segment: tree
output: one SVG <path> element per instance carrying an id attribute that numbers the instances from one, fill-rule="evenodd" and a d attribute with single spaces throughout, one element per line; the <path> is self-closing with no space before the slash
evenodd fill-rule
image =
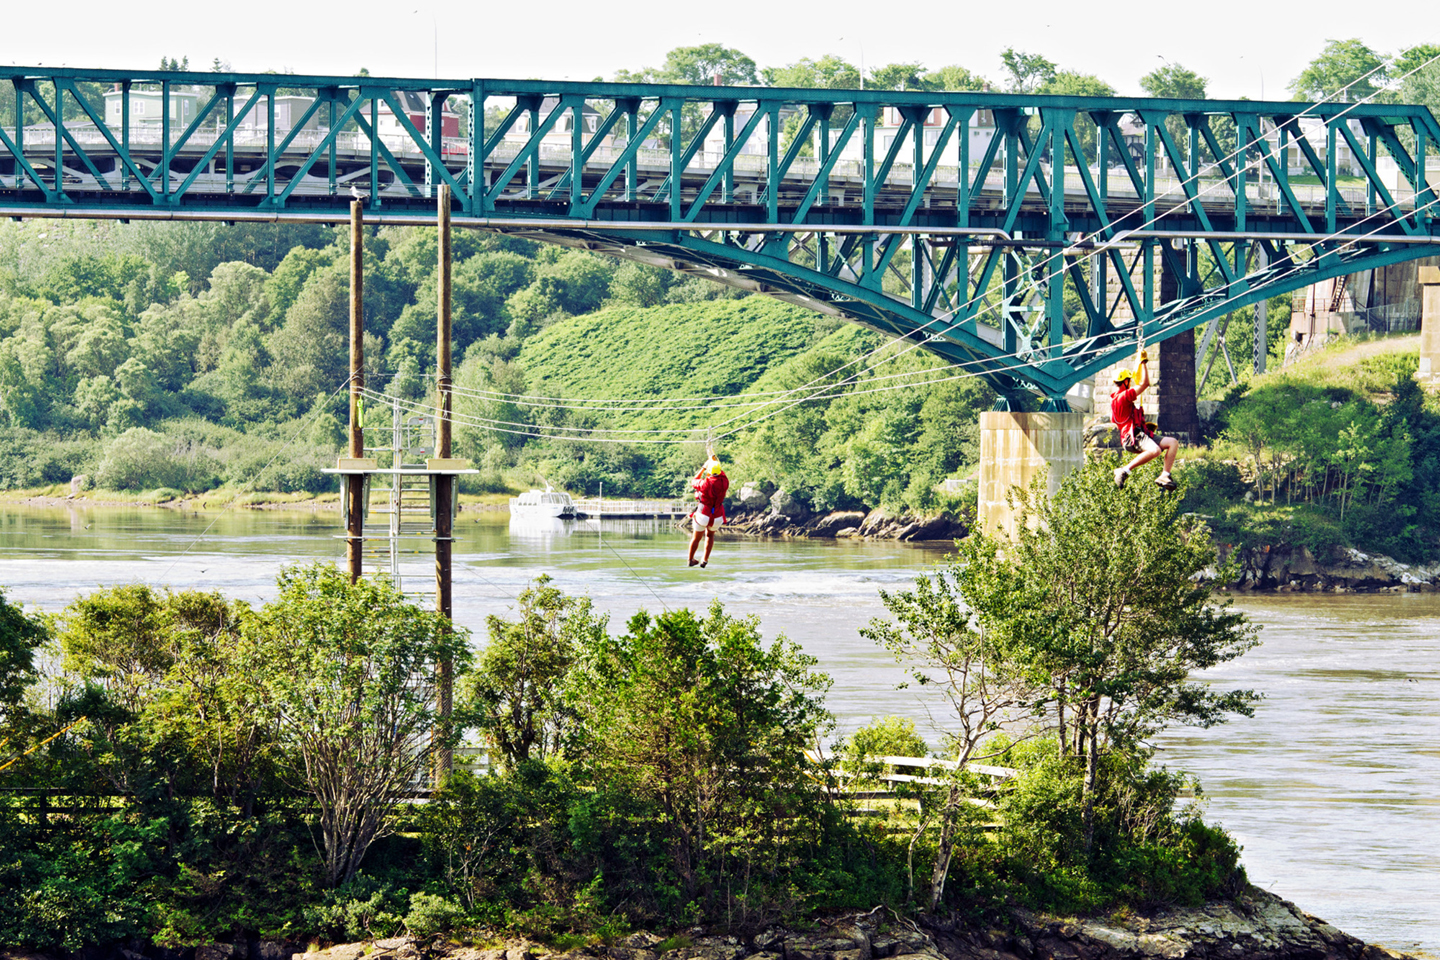
<path id="1" fill-rule="evenodd" d="M 518 596 L 518 620 L 512 621 L 493 615 L 486 618 L 490 641 L 481 653 L 465 698 L 475 724 L 502 754 L 508 766 L 555 755 L 565 730 L 566 711 L 563 704 L 563 680 L 581 647 L 595 645 L 604 634 L 607 618 L 594 614 L 588 598 L 568 597 L 552 586 L 549 576 L 542 576 Z"/>
<path id="2" fill-rule="evenodd" d="M 627 262 L 617 268 L 610 287 L 611 301 L 642 308 L 657 306 L 664 302 L 666 293 L 675 282 L 675 274 L 667 270 L 633 262 Z"/>
<path id="3" fill-rule="evenodd" d="M 976 610 L 1001 609 L 1011 601 L 1008 582 L 973 576 L 980 571 L 994 568 L 1000 544 L 982 535 L 974 535 L 961 545 L 960 555 L 944 562 L 933 577 L 918 576 L 914 590 L 892 593 L 881 590 L 880 598 L 896 622 L 875 619 L 860 633 L 890 652 L 920 686 L 938 686 L 959 728 L 947 733 L 947 753 L 959 766 L 949 775 L 943 803 L 922 805 L 940 816 L 941 829 L 930 886 L 929 908 L 934 911 L 942 901 L 965 791 L 961 774 L 985 741 L 1006 725 L 1031 713 L 1040 685 L 1030 667 L 1029 654 L 1012 631 L 988 629 L 983 615 L 977 619 Z M 912 851 L 929 820 L 923 817 L 911 843 Z"/>
<path id="4" fill-rule="evenodd" d="M 1190 99 L 1202 99 L 1206 98 L 1207 79 L 1181 65 L 1167 62 L 1139 79 L 1140 86 L 1148 96 L 1159 98 Z"/>
<path id="5" fill-rule="evenodd" d="M 856 66 L 840 57 L 826 55 L 816 60 L 805 58 L 782 67 L 766 67 L 761 72 L 766 85 L 778 87 L 839 89 L 858 89 L 861 84 L 860 71 Z"/>
<path id="6" fill-rule="evenodd" d="M 1168 497 L 1153 484 L 1138 481 L 1116 492 L 1109 463 L 1093 463 L 1069 475 L 1053 498 L 1047 498 L 1041 483 L 1016 493 L 1019 516 L 1017 542 L 1002 544 L 982 531 L 963 541 L 958 556 L 962 589 L 982 635 L 1031 664 L 1058 734 L 1061 754 L 1083 764 L 1085 843 L 1089 847 L 1099 755 L 1110 750 L 1141 750 L 1146 739 L 1173 722 L 1206 727 L 1223 721 L 1229 712 L 1250 716 L 1258 696 L 1250 690 L 1217 691 L 1189 675 L 1239 656 L 1259 642 L 1242 615 L 1212 601 L 1212 588 L 1199 576 L 1217 560 L 1202 520 L 1178 514 L 1180 498 Z"/>
<path id="7" fill-rule="evenodd" d="M 99 590 L 68 605 L 62 613 L 58 637 L 63 653 L 63 667 L 82 678 L 100 680 L 126 709 L 136 712 L 175 662 L 176 653 L 167 599 L 144 584 L 130 584 Z"/>
<path id="8" fill-rule="evenodd" d="M 1422 44 L 1402 51 L 1389 66 L 1387 73 L 1401 82 L 1397 98 L 1404 103 L 1426 106 L 1434 113 L 1440 112 L 1440 62 L 1433 62 L 1440 54 L 1440 46 L 1432 44 Z M 1413 132 L 1403 131 L 1412 137 Z"/>
<path id="9" fill-rule="evenodd" d="M 439 615 L 412 605 L 387 581 L 364 580 L 354 583 L 331 564 L 287 567 L 278 578 L 279 596 L 241 626 L 242 662 L 260 703 L 278 725 L 281 741 L 297 752 L 302 765 L 293 775 L 318 805 L 327 879 L 332 886 L 353 879 L 370 844 L 394 828 L 390 815 L 397 801 L 428 769 L 431 745 L 446 742 L 443 735 L 437 738 L 436 675 L 438 664 L 449 659 L 461 675 L 469 658 L 464 632 Z"/>
<path id="10" fill-rule="evenodd" d="M 876 89 L 905 91 L 927 89 L 923 80 L 924 68 L 919 62 L 904 62 L 887 64 L 870 70 L 867 87 Z"/>
<path id="11" fill-rule="evenodd" d="M 703 618 L 686 609 L 653 617 L 643 611 L 632 617 L 622 638 L 595 633 L 569 676 L 569 700 L 578 717 L 566 751 L 599 782 L 654 805 L 674 878 L 687 900 L 730 885 L 723 879 L 737 857 L 759 869 L 790 836 L 811 828 L 800 809 L 819 795 L 803 754 L 830 721 L 822 700 L 830 678 L 813 670 L 815 662 L 782 636 L 767 648 L 761 641 L 757 619 L 729 617 L 717 601 Z"/>
<path id="12" fill-rule="evenodd" d="M 1001 54 L 1002 65 L 1010 78 L 1008 88 L 1010 92 L 1023 93 L 1032 93 L 1039 89 L 1042 85 L 1055 77 L 1057 70 L 1056 64 L 1040 54 L 1030 54 L 1008 47 Z"/>
<path id="13" fill-rule="evenodd" d="M 1323 51 L 1287 86 L 1297 100 L 1318 100 L 1335 98 L 1343 102 L 1352 102 L 1366 99 L 1380 90 L 1386 79 L 1385 61 L 1379 54 L 1358 39 L 1329 40 Z"/>
<path id="14" fill-rule="evenodd" d="M 287 313 L 283 326 L 266 342 L 274 362 L 271 368 L 275 387 L 292 398 L 308 397 L 335 389 L 348 373 L 348 343 L 349 302 L 348 279 L 333 269 L 315 272 L 301 290 L 294 304 Z"/>
<path id="15" fill-rule="evenodd" d="M 617 81 L 647 81 L 665 83 L 703 85 L 755 85 L 759 83 L 755 61 L 740 51 L 715 42 L 695 46 L 677 47 L 667 53 L 664 64 L 658 68 L 647 68 L 638 72 L 620 71 L 616 77 Z"/>
<path id="16" fill-rule="evenodd" d="M 1181 65 L 1166 62 L 1160 67 L 1141 78 L 1140 85 L 1148 96 L 1160 98 L 1187 99 L 1205 99 L 1207 80 Z M 1183 116 L 1172 116 L 1167 121 L 1167 129 L 1181 151 L 1189 150 L 1189 131 Z"/>
<path id="17" fill-rule="evenodd" d="M 50 635 L 44 620 L 25 614 L 20 607 L 9 602 L 0 589 L 0 730 L 8 730 L 22 699 L 25 690 L 36 678 L 33 653 Z"/>
<path id="18" fill-rule="evenodd" d="M 989 90 L 991 85 L 987 79 L 957 64 L 926 71 L 922 78 L 924 89 L 935 91 L 982 91 Z"/>
<path id="19" fill-rule="evenodd" d="M 137 426 L 129 428 L 107 444 L 102 458 L 96 468 L 96 482 L 105 488 L 117 490 L 130 489 L 151 489 L 163 487 L 188 488 L 195 477 L 182 458 L 177 458 L 178 449 L 175 441 L 156 431 Z M 117 407 L 126 402 L 123 398 L 117 398 L 112 406 Z M 199 472 L 203 474 L 208 471 L 203 468 Z"/>
<path id="20" fill-rule="evenodd" d="M 1404 48 L 1391 60 L 1386 71 L 1388 79 L 1396 80 L 1423 68 L 1440 57 L 1440 45 L 1429 43 L 1424 43 Z"/>
<path id="21" fill-rule="evenodd" d="M 273 750 L 272 724 L 259 706 L 250 679 L 239 660 L 237 645 L 241 625 L 252 612 L 242 601 L 228 601 L 217 592 L 189 591 L 167 594 L 159 601 L 163 612 L 163 629 L 170 665 L 139 717 L 155 739 L 179 744 L 186 752 L 185 769 L 174 774 L 190 773 L 217 800 L 232 804 L 248 818 L 263 783 L 272 782 L 277 759 Z"/>

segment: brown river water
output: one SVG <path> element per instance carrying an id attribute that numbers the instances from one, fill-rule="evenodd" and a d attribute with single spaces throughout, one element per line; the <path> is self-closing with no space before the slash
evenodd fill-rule
<path id="1" fill-rule="evenodd" d="M 1208 730 L 1170 730 L 1159 741 L 1161 763 L 1199 776 L 1207 801 L 1207 815 L 1237 836 L 1251 880 L 1357 936 L 1395 948 L 1440 956 L 1440 594 L 1240 596 L 1235 604 L 1262 627 L 1262 646 L 1206 676 L 1215 683 L 1261 690 L 1266 698 L 1255 715 Z M 903 588 L 947 551 L 939 546 L 860 542 L 720 540 L 708 569 L 684 567 L 685 536 L 662 521 L 510 522 L 505 513 L 466 513 L 456 526 L 455 618 L 482 639 L 485 614 L 506 612 L 530 578 L 546 572 L 566 591 L 586 594 L 618 624 L 638 608 L 702 608 L 717 596 L 731 613 L 757 614 L 768 637 L 782 632 L 800 643 L 836 681 L 828 699 L 843 732 L 884 713 L 913 716 L 933 742 L 944 715 L 894 687 L 903 678 L 897 664 L 858 635 L 858 628 L 884 612 L 877 591 Z M 284 563 L 342 557 L 338 516 L 332 512 L 230 510 L 219 514 L 148 508 L 43 508 L 0 504 L 0 583 L 10 600 L 53 611 L 96 586 L 135 582 L 212 590 L 255 603 L 273 598 L 275 574 Z M 405 590 L 432 590 L 431 562 L 420 556 L 401 570 Z"/>

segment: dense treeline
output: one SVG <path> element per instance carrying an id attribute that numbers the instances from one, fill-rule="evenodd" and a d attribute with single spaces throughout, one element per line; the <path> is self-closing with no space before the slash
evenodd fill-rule
<path id="1" fill-rule="evenodd" d="M 942 684 L 948 711 L 929 778 L 908 781 L 883 817 L 856 817 L 838 785 L 875 789 L 887 756 L 929 754 L 913 723 L 886 717 L 834 745 L 826 676 L 789 640 L 763 638 L 758 621 L 711 608 L 637 614 L 619 628 L 542 577 L 522 593 L 509 617 L 489 617 L 487 645 L 472 655 L 467 635 L 408 602 L 384 581 L 356 583 L 328 564 L 284 570 L 277 599 L 257 609 L 215 594 L 125 585 L 79 597 L 54 619 L 29 615 L 0 599 L 0 940 L 47 951 L 144 939 L 175 946 L 255 936 L 296 941 L 509 930 L 565 944 L 647 928 L 712 925 L 743 933 L 819 911 L 874 907 L 983 915 L 1010 904 L 1070 911 L 1196 902 L 1243 884 L 1234 841 L 1175 803 L 1186 779 L 1150 766 L 1149 737 L 1172 722 L 1208 725 L 1249 710 L 1255 695 L 1188 682 L 1186 672 L 1232 659 L 1253 644 L 1253 631 L 1191 579 L 1215 554 L 1174 500 L 1143 484 L 1116 496 L 1104 464 L 1069 480 L 1007 556 L 983 533 L 911 591 L 882 596 L 892 616 L 865 630 L 923 681 Z M 429 777 L 432 748 L 468 736 L 486 744 L 494 767 L 451 775 L 427 804 L 402 802 Z M 437 666 L 449 661 L 458 684 L 453 722 L 442 725 L 435 710 Z M 1007 764 L 1015 773 L 999 783 L 968 764 Z"/>
<path id="2" fill-rule="evenodd" d="M 740 466 L 740 476 L 800 490 L 819 506 L 934 505 L 934 483 L 973 459 L 973 413 L 990 399 L 973 381 L 866 394 L 873 376 L 937 368 L 938 362 L 914 353 L 871 374 L 860 368 L 838 402 L 732 409 L 723 398 L 797 387 L 880 346 L 879 337 L 763 297 L 743 297 L 720 285 L 610 258 L 488 234 L 460 231 L 454 240 L 454 343 L 460 388 L 515 396 L 461 396 L 457 452 L 484 469 L 472 492 L 527 485 L 539 474 L 576 489 L 663 496 L 678 494 L 712 423 L 765 423 L 724 443 Z M 13 489 L 63 483 L 82 473 L 107 490 L 200 491 L 223 485 L 253 490 L 322 492 L 342 437 L 338 391 L 347 376 L 348 255 L 344 239 L 328 228 L 246 227 L 240 237 L 203 225 L 138 226 L 7 223 L 1 229 L 0 319 L 0 484 Z M 435 240 L 426 230 L 381 227 L 370 231 L 366 245 L 367 382 L 409 403 L 433 402 Z M 546 439 L 604 429 L 691 429 L 696 443 L 664 446 Z M 714 398 L 675 409 L 661 401 L 677 395 Z M 639 398 L 626 408 L 595 409 L 593 402 Z"/>

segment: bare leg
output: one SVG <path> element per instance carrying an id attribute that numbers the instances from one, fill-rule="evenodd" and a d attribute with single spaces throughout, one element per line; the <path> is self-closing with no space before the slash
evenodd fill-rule
<path id="1" fill-rule="evenodd" d="M 1161 447 L 1157 446 L 1143 451 L 1132 459 L 1125 469 L 1128 472 L 1132 472 L 1140 466 L 1152 460 L 1161 453 Z"/>
<path id="2" fill-rule="evenodd" d="M 703 530 L 695 529 L 692 534 L 687 555 L 687 563 L 692 566 L 696 563 L 694 556 L 701 537 L 705 534 Z M 708 547 L 707 549 L 707 557 L 708 555 Z"/>
<path id="3" fill-rule="evenodd" d="M 702 562 L 702 567 L 707 563 L 713 547 L 715 536 L 714 529 L 705 531 L 706 541 Z"/>
<path id="4" fill-rule="evenodd" d="M 1173 466 L 1179 447 L 1178 438 L 1166 436 L 1161 439 L 1160 446 L 1164 452 L 1164 469 L 1166 473 L 1170 472 Z"/>

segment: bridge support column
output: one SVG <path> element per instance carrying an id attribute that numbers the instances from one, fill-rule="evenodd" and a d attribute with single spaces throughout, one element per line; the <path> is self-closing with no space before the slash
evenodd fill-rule
<path id="1" fill-rule="evenodd" d="M 1421 334 L 1419 361 L 1416 378 L 1423 385 L 1440 388 L 1440 267 L 1422 266 L 1419 270 L 1419 281 L 1422 287 Z"/>
<path id="2" fill-rule="evenodd" d="M 1193 329 L 1164 340 L 1158 346 L 1158 373 L 1155 390 L 1159 429 L 1164 434 L 1176 436 L 1183 444 L 1195 443 L 1199 438 L 1199 422 L 1196 401 L 1195 339 Z M 1179 297 L 1179 279 L 1171 271 L 1161 268 L 1160 293 L 1162 302 L 1167 303 Z"/>
<path id="3" fill-rule="evenodd" d="M 1066 475 L 1084 464 L 1083 413 L 1029 413 L 986 411 L 981 414 L 978 521 L 982 529 L 994 535 L 1013 538 L 1016 530 L 1016 518 L 1007 498 L 1012 487 L 1027 488 L 1038 475 L 1047 473 L 1047 493 L 1054 495 Z"/>

